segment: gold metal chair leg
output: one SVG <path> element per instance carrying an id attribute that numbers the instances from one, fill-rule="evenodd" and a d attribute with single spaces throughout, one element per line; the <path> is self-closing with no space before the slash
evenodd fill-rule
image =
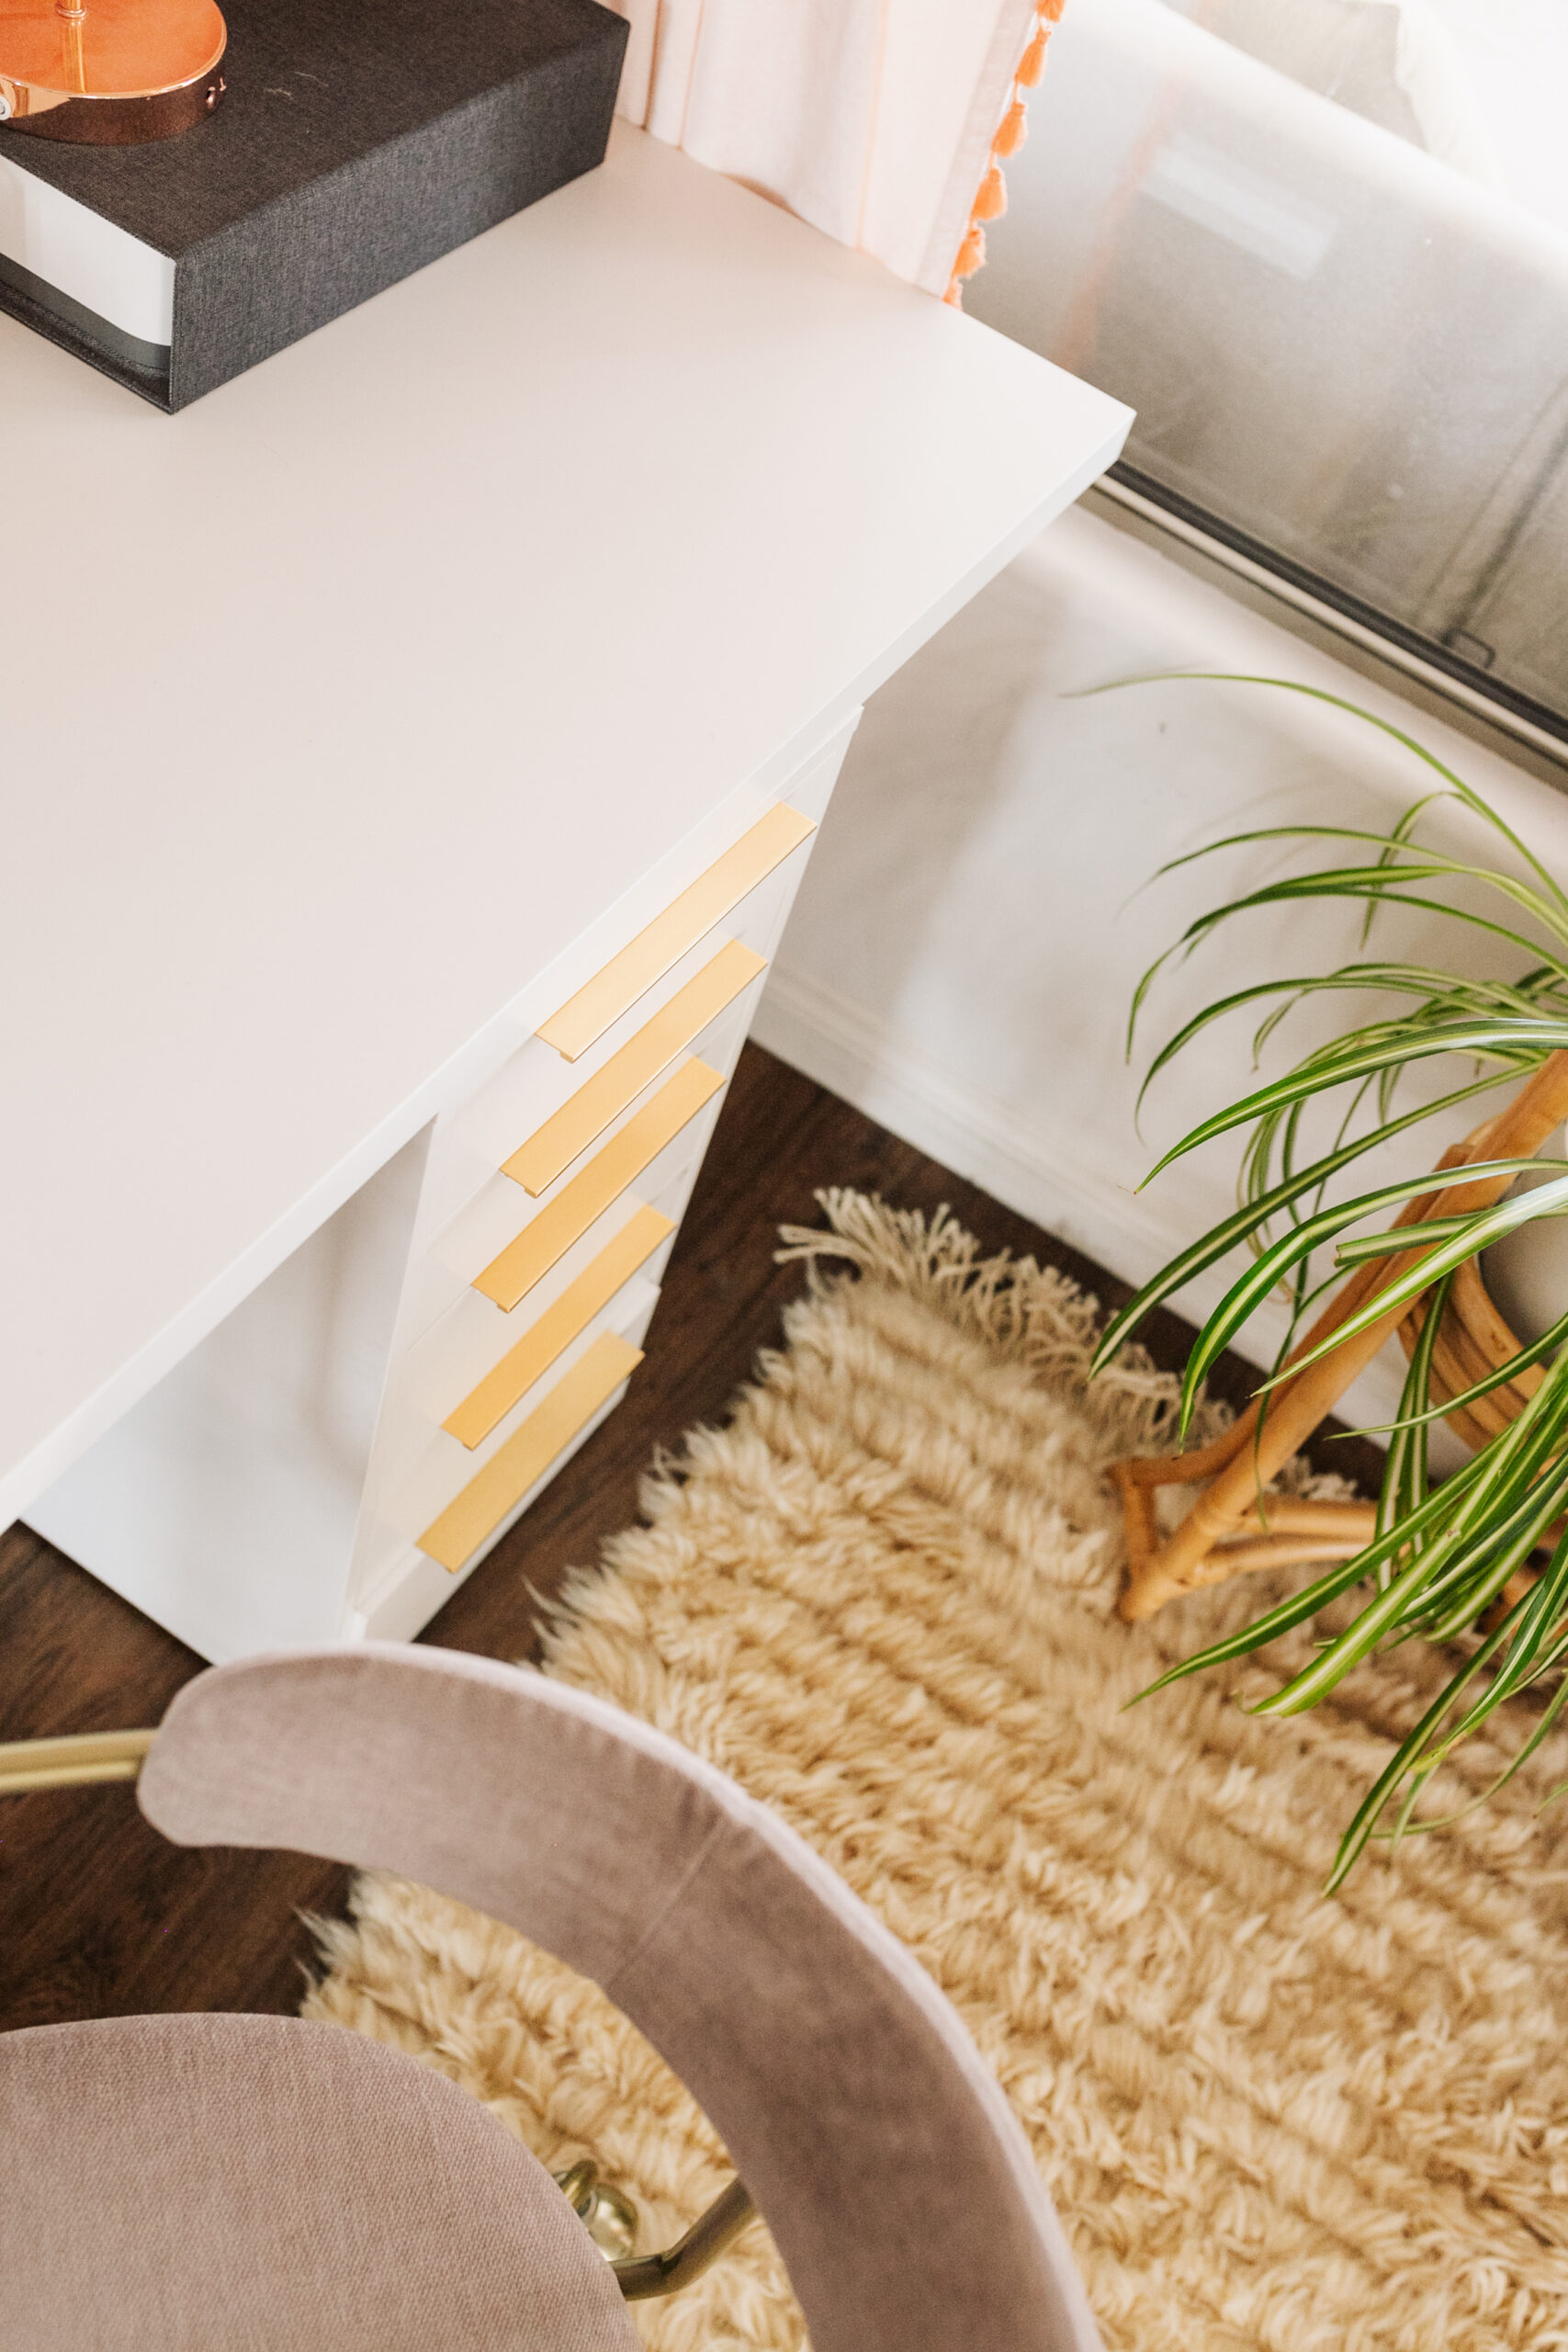
<path id="1" fill-rule="evenodd" d="M 715 2262 L 755 2215 L 756 2209 L 743 2181 L 734 2180 L 674 2245 L 660 2253 L 615 2261 L 611 2266 L 626 2301 L 660 2297 L 677 2292 L 691 2283 Z"/>
<path id="2" fill-rule="evenodd" d="M 150 1728 L 29 1740 L 0 1744 L 0 1793 L 103 1781 L 135 1780 L 156 1733 Z"/>
<path id="3" fill-rule="evenodd" d="M 605 2254 L 626 2301 L 642 2300 L 675 2294 L 704 2273 L 754 2216 L 756 2209 L 743 2182 L 733 2180 L 674 2245 L 649 2256 L 635 2255 L 637 2212 L 629 2197 L 601 2178 L 596 2162 L 586 2157 L 553 2176 L 597 2245 Z"/>

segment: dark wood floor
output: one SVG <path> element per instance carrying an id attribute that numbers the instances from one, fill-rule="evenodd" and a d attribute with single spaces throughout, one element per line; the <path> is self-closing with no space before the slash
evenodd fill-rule
<path id="1" fill-rule="evenodd" d="M 592 1563 L 601 1539 L 636 1518 L 637 1482 L 656 1446 L 671 1446 L 692 1423 L 718 1417 L 800 1287 L 800 1269 L 773 1263 L 777 1226 L 819 1222 L 815 1188 L 845 1183 L 929 1212 L 945 1201 L 983 1242 L 1057 1263 L 1111 1306 L 1126 1295 L 1114 1279 L 758 1048 L 749 1046 L 729 1094 L 666 1279 L 643 1365 L 624 1404 L 425 1632 L 426 1641 L 513 1659 L 535 1649 L 536 1593 L 549 1593 L 569 1566 Z M 0 2029 L 73 2018 L 176 2009 L 292 2010 L 310 1945 L 299 1914 L 342 1905 L 344 1873 L 296 1855 L 171 1849 L 141 1819 L 129 1784 L 0 1798 Z M 0 1739 L 156 1723 L 176 1689 L 202 1666 L 197 1657 L 19 1524 L 0 1537 Z M 1177 1317 L 1160 1315 L 1145 1335 L 1160 1362 L 1179 1363 L 1190 1332 Z M 1246 1391 L 1246 1368 L 1229 1363 L 1215 1385 L 1235 1396 Z"/>

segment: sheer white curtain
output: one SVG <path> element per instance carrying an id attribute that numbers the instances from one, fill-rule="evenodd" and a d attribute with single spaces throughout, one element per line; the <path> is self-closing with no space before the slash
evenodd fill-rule
<path id="1" fill-rule="evenodd" d="M 633 26 L 618 110 L 710 166 L 761 192 L 842 243 L 872 254 L 902 277 L 938 295 L 949 291 L 961 254 L 969 268 L 978 260 L 977 223 L 1002 209 L 994 161 L 1022 135 L 1017 83 L 1034 79 L 1061 0 L 612 0 Z"/>

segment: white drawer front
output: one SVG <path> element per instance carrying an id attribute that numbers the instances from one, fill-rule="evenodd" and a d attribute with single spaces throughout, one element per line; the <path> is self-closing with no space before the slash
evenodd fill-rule
<path id="1" fill-rule="evenodd" d="M 424 1231 L 435 1231 L 454 1218 L 513 1153 L 638 1034 L 731 940 L 766 960 L 770 959 L 805 865 L 808 844 L 769 877 L 728 923 L 719 926 L 684 955 L 645 999 L 628 1010 L 578 1062 L 569 1062 L 537 1035 L 523 1046 L 462 1110 L 438 1125 L 433 1142 L 421 1220 Z M 762 974 L 742 997 L 747 1027 L 755 1012 Z"/>
<path id="2" fill-rule="evenodd" d="M 405 1461 L 388 1496 L 388 1514 L 398 1534 L 417 1545 L 441 1514 L 479 1482 L 574 1374 L 605 1334 L 613 1334 L 636 1347 L 645 1332 L 658 1297 L 653 1286 L 635 1276 L 611 1306 L 596 1316 L 543 1376 L 524 1396 L 483 1443 L 470 1451 L 439 1426 L 429 1428 L 424 1443 Z M 457 1557 L 443 1556 L 441 1564 L 454 1569 L 465 1566 L 470 1554 L 513 1508 L 513 1496 Z M 555 1456 L 551 1453 L 542 1461 L 536 1476 L 544 1476 Z M 575 1432 L 575 1426 L 561 1438 L 564 1445 Z"/>
<path id="3" fill-rule="evenodd" d="M 601 1151 L 610 1150 L 669 1081 L 668 1077 L 634 1103 L 585 1163 L 578 1163 L 538 1200 L 530 1200 L 520 1185 L 498 1172 L 412 1267 L 401 1320 L 405 1349 L 411 1347 L 541 1220 L 592 1167 Z M 664 1194 L 683 1182 L 705 1147 L 723 1095 L 716 1093 L 569 1244 L 563 1255 L 552 1258 L 547 1274 L 566 1264 L 579 1272 L 595 1248 L 603 1247 L 610 1228 L 644 1203 L 662 1207 Z M 728 1049 L 716 1072 L 720 1075 L 738 1051 L 744 1031 L 738 1024 L 725 1041 Z M 523 1303 L 538 1284 L 532 1283 Z"/>
<path id="4" fill-rule="evenodd" d="M 630 1205 L 594 1251 L 590 1237 L 557 1266 L 510 1315 L 470 1288 L 412 1348 L 398 1374 L 400 1392 L 412 1412 L 431 1429 L 459 1420 L 456 1433 L 466 1444 L 482 1441 L 489 1428 L 472 1433 L 491 1408 L 488 1396 L 466 1418 L 461 1409 L 481 1385 L 493 1381 L 500 1366 L 513 1365 L 517 1396 L 533 1383 L 523 1376 L 536 1362 L 542 1377 L 561 1351 L 636 1274 L 657 1289 L 677 1229 L 671 1216 L 651 1204 Z"/>

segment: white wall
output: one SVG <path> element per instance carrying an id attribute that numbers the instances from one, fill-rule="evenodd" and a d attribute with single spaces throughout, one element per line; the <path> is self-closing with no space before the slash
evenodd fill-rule
<path id="1" fill-rule="evenodd" d="M 1219 857 L 1145 888 L 1158 865 L 1231 829 L 1298 821 L 1386 824 L 1431 778 L 1416 759 L 1359 722 L 1300 696 L 1247 685 L 1163 682 L 1085 699 L 1068 698 L 1111 681 L 1182 666 L 1258 673 L 1314 684 L 1401 723 L 1480 790 L 1568 875 L 1568 800 L 1326 659 L 1102 520 L 1071 511 L 874 697 L 853 744 L 766 991 L 755 1033 L 760 1041 L 897 1133 L 1124 1277 L 1139 1281 L 1231 1205 L 1236 1155 L 1222 1142 L 1136 1193 L 1157 1150 L 1236 1091 L 1248 1074 L 1251 1023 L 1234 1020 L 1211 1032 L 1156 1087 L 1138 1137 L 1122 1035 L 1134 981 L 1193 914 L 1302 857 L 1269 845 Z M 1141 1033 L 1136 1067 L 1189 1010 L 1266 973 L 1310 972 L 1359 956 L 1355 922 L 1321 905 L 1247 917 L 1159 988 Z M 1428 917 L 1399 917 L 1374 931 L 1372 951 L 1431 956 L 1453 970 L 1454 942 Z M 1349 1401 L 1361 1419 L 1385 1417 L 1397 1388 L 1382 1366 Z M 1435 1128 L 1417 1135 L 1390 1174 L 1416 1173 L 1447 1138 Z M 1296 1049 L 1334 1025 L 1317 1018 L 1284 1032 Z M 1219 1295 L 1213 1277 L 1177 1302 L 1191 1313 Z M 1474 845 L 1469 820 L 1443 818 L 1445 839 Z"/>

